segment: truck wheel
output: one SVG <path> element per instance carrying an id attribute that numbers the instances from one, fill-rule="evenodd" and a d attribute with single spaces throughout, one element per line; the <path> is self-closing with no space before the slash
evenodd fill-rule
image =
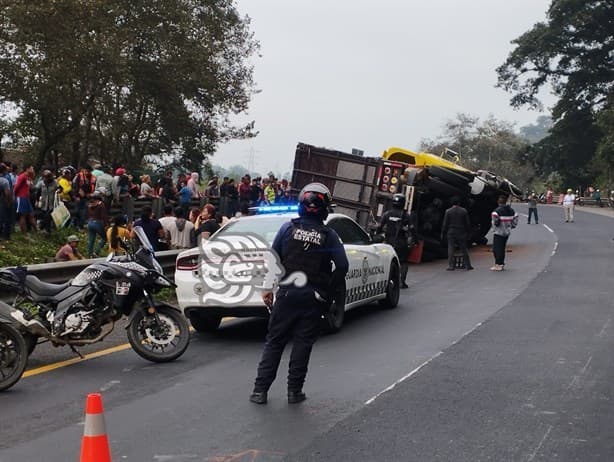
<path id="1" fill-rule="evenodd" d="M 465 174 L 455 170 L 444 167 L 438 166 L 431 166 L 427 168 L 431 175 L 437 177 L 446 183 L 464 190 L 469 183 L 473 181 L 475 175 L 473 173 Z"/>
<path id="2" fill-rule="evenodd" d="M 219 326 L 223 317 L 209 314 L 197 313 L 191 313 L 190 316 L 190 321 L 194 329 L 198 332 L 212 332 L 216 330 Z"/>
<path id="3" fill-rule="evenodd" d="M 386 297 L 379 302 L 381 306 L 387 309 L 391 309 L 397 307 L 400 296 L 400 271 L 398 263 L 393 262 L 390 267 L 387 287 L 386 292 Z"/>

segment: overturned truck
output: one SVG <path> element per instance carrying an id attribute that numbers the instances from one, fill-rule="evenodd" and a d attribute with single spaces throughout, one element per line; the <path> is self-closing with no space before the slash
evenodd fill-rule
<path id="1" fill-rule="evenodd" d="M 418 240 L 422 241 L 421 261 L 446 257 L 447 248 L 440 240 L 444 211 L 451 206 L 451 199 L 455 196 L 459 197 L 462 205 L 469 211 L 472 227 L 470 243 L 483 244 L 487 242 L 486 236 L 491 226 L 490 213 L 496 208 L 498 195 L 520 196 L 521 191 L 508 180 L 493 173 L 483 170 L 471 171 L 440 156 L 427 153 L 418 153 L 395 147 L 387 149 L 379 158 L 351 154 L 306 144 L 299 143 L 296 149 L 292 179 L 292 187 L 294 195 L 310 182 L 321 182 L 331 190 L 335 204 L 335 211 L 352 217 L 367 230 L 372 230 L 384 212 L 390 207 L 392 196 L 398 193 L 406 194 L 406 207 L 416 215 Z"/>

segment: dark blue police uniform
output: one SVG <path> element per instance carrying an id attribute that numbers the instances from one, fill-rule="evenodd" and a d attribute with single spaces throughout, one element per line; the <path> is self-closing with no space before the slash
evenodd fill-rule
<path id="1" fill-rule="evenodd" d="M 286 277 L 299 270 L 307 275 L 307 284 L 303 287 L 298 287 L 293 284 L 281 285 L 277 291 L 268 326 L 268 332 L 254 387 L 254 393 L 266 393 L 275 379 L 280 361 L 285 345 L 292 339 L 293 345 L 289 364 L 288 381 L 288 393 L 289 401 L 292 393 L 301 393 L 307 372 L 312 347 L 318 337 L 322 315 L 327 308 L 336 288 L 340 287 L 348 270 L 349 264 L 342 244 L 337 234 L 316 217 L 310 216 L 302 216 L 283 225 L 277 234 L 272 247 L 279 256 L 284 267 Z M 333 272 L 332 263 L 336 266 Z"/>

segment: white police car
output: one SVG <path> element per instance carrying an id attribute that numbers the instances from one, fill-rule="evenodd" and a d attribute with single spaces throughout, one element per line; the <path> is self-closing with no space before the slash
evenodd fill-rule
<path id="1" fill-rule="evenodd" d="M 276 256 L 269 248 L 282 224 L 298 216 L 293 206 L 271 206 L 260 209 L 261 214 L 235 218 L 206 241 L 202 241 L 200 246 L 180 253 L 176 261 L 175 281 L 179 306 L 197 331 L 210 331 L 219 327 L 222 317 L 237 317 L 268 316 L 268 310 L 261 298 L 262 291 L 270 288 L 276 279 L 293 278 L 300 284 L 300 273 L 283 276 L 283 270 Z M 338 234 L 344 246 L 349 263 L 349 269 L 345 281 L 345 303 L 333 303 L 325 318 L 328 331 L 335 332 L 342 327 L 345 310 L 377 301 L 385 307 L 392 308 L 397 306 L 400 293 L 400 275 L 398 258 L 393 248 L 387 244 L 373 242 L 370 236 L 352 219 L 344 215 L 331 213 L 325 223 Z"/>

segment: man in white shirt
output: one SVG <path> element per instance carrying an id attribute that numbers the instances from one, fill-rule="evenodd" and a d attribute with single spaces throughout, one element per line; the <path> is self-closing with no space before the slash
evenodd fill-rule
<path id="1" fill-rule="evenodd" d="M 574 193 L 573 195 L 573 191 L 570 187 L 568 190 L 567 188 L 567 194 L 563 198 L 563 203 L 565 222 L 574 222 L 574 212 L 575 200 L 576 198 Z"/>
<path id="2" fill-rule="evenodd" d="M 163 211 L 164 215 L 161 219 L 160 217 L 159 220 L 166 233 L 170 233 L 171 225 L 174 225 L 175 221 L 175 217 L 173 213 L 173 205 L 165 205 Z"/>
<path id="3" fill-rule="evenodd" d="M 171 249 L 185 249 L 195 247 L 195 229 L 193 223 L 185 218 L 185 211 L 179 206 L 175 211 L 174 223 L 170 224 L 170 233 Z"/>

